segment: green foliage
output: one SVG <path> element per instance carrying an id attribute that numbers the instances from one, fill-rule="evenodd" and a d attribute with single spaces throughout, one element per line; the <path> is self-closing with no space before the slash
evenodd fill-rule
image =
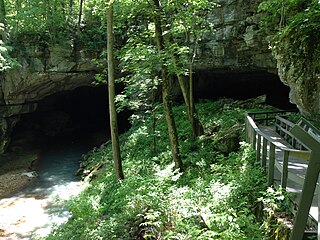
<path id="1" fill-rule="evenodd" d="M 105 25 L 105 19 L 106 1 L 102 0 L 88 0 L 84 1 L 83 9 L 80 26 L 80 35 L 77 34 L 80 6 L 80 1 L 76 1 L 72 0 L 68 1 L 61 0 L 49 1 L 50 0 L 16 1 L 10 0 L 5 2 L 7 15 L 6 20 L 8 33 L 12 42 L 31 41 L 40 37 L 48 40 L 48 42 L 75 41 L 75 44 L 88 46 L 95 50 L 100 50 L 105 47 L 106 42 Z M 178 46 L 171 49 L 171 54 L 175 54 L 186 57 L 191 54 L 192 57 L 192 51 L 189 52 L 191 37 L 194 47 L 202 37 L 210 32 L 210 27 L 206 20 L 207 16 L 215 5 L 209 0 L 178 1 L 162 1 L 163 9 L 168 22 L 166 25 L 168 28 L 166 32 L 171 34 L 174 38 Z M 115 1 L 114 10 L 115 15 L 114 20 L 115 24 L 116 44 L 117 48 L 126 44 L 127 40 L 133 36 L 145 44 L 153 44 L 154 30 L 152 26 L 153 12 L 150 1 L 144 0 L 123 0 L 119 1 Z M 179 68 L 188 63 L 184 60 Z"/>
<path id="2" fill-rule="evenodd" d="M 135 1 L 126 0 L 115 3 L 115 18 L 117 37 L 125 43 L 117 55 L 120 63 L 119 68 L 127 76 L 121 79 L 126 85 L 124 93 L 121 97 L 120 103 L 136 109 L 150 109 L 152 102 L 146 102 L 145 99 L 155 99 L 150 95 L 154 94 L 159 82 L 158 76 L 161 68 L 161 64 L 165 65 L 168 75 L 175 76 L 188 76 L 190 66 L 193 62 L 197 46 L 202 37 L 210 32 L 211 26 L 207 20 L 208 15 L 215 5 L 210 1 L 206 0 L 188 1 L 161 1 L 161 13 L 157 13 L 153 6 L 152 2 L 143 0 Z M 160 52 L 156 49 L 154 18 L 154 14 L 161 14 L 162 18 L 161 20 L 163 35 L 165 42 L 164 51 Z"/>
<path id="3" fill-rule="evenodd" d="M 180 139 L 182 139 L 181 150 L 186 169 L 183 173 L 174 169 L 168 147 L 165 121 L 161 107 L 157 109 L 157 126 L 156 130 L 158 146 L 158 154 L 154 156 L 151 149 L 152 140 L 150 124 L 153 120 L 146 118 L 135 125 L 127 132 L 121 136 L 122 148 L 122 155 L 126 178 L 120 182 L 116 180 L 113 170 L 110 144 L 106 144 L 103 148 L 90 152 L 86 158 L 87 170 L 98 163 L 104 165 L 97 178 L 88 183 L 88 188 L 68 204 L 72 216 L 68 222 L 55 230 L 47 239 L 116 239 L 204 239 L 266 239 L 269 226 L 258 221 L 255 214 L 258 207 L 257 202 L 268 198 L 264 192 L 266 188 L 266 180 L 259 166 L 255 161 L 254 153 L 248 144 L 242 142 L 239 151 L 224 155 L 212 148 L 211 142 L 198 140 L 196 149 L 191 148 L 188 138 L 190 127 L 186 119 L 185 106 L 174 107 Z M 244 123 L 244 113 L 249 110 L 242 103 L 224 99 L 217 102 L 208 102 L 198 105 L 200 119 L 206 123 L 206 132 L 210 132 L 210 124 L 220 124 L 220 131 L 226 129 L 236 123 Z"/>
<path id="4" fill-rule="evenodd" d="M 117 101 L 123 107 L 127 106 L 131 109 L 137 110 L 143 108 L 150 108 L 151 103 L 152 99 L 152 91 L 155 91 L 158 85 L 158 80 L 155 69 L 160 69 L 160 57 L 157 53 L 157 51 L 154 46 L 141 43 L 137 42 L 134 37 L 129 39 L 126 45 L 119 51 L 118 55 L 121 62 L 119 66 L 122 70 L 122 72 L 127 73 L 126 76 L 121 79 L 126 86 L 122 99 Z"/>
<path id="5" fill-rule="evenodd" d="M 6 2 L 7 18 L 7 29 L 11 42 L 31 42 L 39 38 L 44 39 L 49 43 L 63 42 L 77 40 L 76 44 L 89 46 L 96 50 L 104 46 L 105 44 L 105 31 L 104 27 L 105 23 L 104 19 L 105 13 L 105 1 L 101 0 L 90 0 L 84 1 L 83 12 L 80 25 L 80 35 L 76 36 L 77 32 L 80 7 L 80 1 L 76 1 L 72 0 L 68 1 L 61 0 L 49 1 L 50 0 L 16 1 L 11 0 Z"/>
<path id="6" fill-rule="evenodd" d="M 271 1 L 264 1 L 260 6 L 260 10 L 266 13 L 266 15 L 263 24 L 265 30 L 272 35 L 271 43 L 272 45 L 272 50 L 276 55 L 281 56 L 281 60 L 288 68 L 294 63 L 297 80 L 295 81 L 303 81 L 303 74 L 307 72 L 315 74 L 319 74 L 320 63 L 318 61 L 320 53 L 320 44 L 318 40 L 320 35 L 320 5 L 318 0 L 310 0 L 306 1 L 296 0 L 273 0 Z M 297 83 L 302 85 L 302 82 Z"/>
<path id="7" fill-rule="evenodd" d="M 292 204 L 292 203 L 289 199 L 291 198 L 286 191 L 281 188 L 281 187 L 276 190 L 272 189 L 274 188 L 269 187 L 266 191 L 262 192 L 262 197 L 259 198 L 258 201 L 263 203 L 265 210 L 268 215 L 273 215 L 275 211 L 276 212 L 282 212 L 289 213 L 289 210 Z"/>
<path id="8" fill-rule="evenodd" d="M 289 18 L 287 26 L 284 28 L 276 39 L 275 44 L 278 48 L 277 51 L 280 51 L 286 54 L 286 53 L 290 52 L 290 61 L 297 61 L 302 64 L 298 67 L 304 68 L 319 69 L 320 65 L 318 60 L 320 53 L 320 46 L 317 40 L 320 35 L 320 26 L 319 22 L 320 16 L 320 6 L 318 1 L 311 1 L 310 3 L 298 12 L 293 16 Z M 286 43 L 285 45 L 280 44 L 281 42 Z M 302 63 L 301 59 L 305 60 Z"/>
<path id="9" fill-rule="evenodd" d="M 293 112 L 285 116 L 284 117 L 293 123 L 297 124 L 302 117 L 302 116 L 298 111 L 297 113 Z"/>
<path id="10" fill-rule="evenodd" d="M 165 15 L 168 22 L 168 28 L 166 34 L 170 34 L 174 39 L 177 46 L 172 49 L 171 53 L 179 57 L 182 61 L 177 65 L 183 69 L 183 67 L 188 69 L 190 63 L 193 63 L 196 53 L 197 48 L 199 44 L 205 36 L 208 37 L 214 34 L 213 28 L 213 24 L 208 21 L 209 16 L 215 7 L 217 7 L 217 4 L 207 0 L 185 1 L 178 0 L 180 1 L 164 1 L 165 6 L 163 10 Z"/>
<path id="11" fill-rule="evenodd" d="M 41 36 L 45 36 L 51 39 L 58 38 L 57 34 L 65 36 L 65 31 L 68 30 L 69 25 L 67 22 L 67 14 L 65 8 L 65 2 L 60 0 L 52 2 L 46 1 L 34 0 L 36 1 L 21 2 L 23 1 L 8 1 L 7 6 L 7 23 L 9 27 L 10 31 L 9 31 L 11 39 L 15 39 L 19 40 L 25 38 L 24 35 L 34 36 L 36 35 Z"/>
<path id="12" fill-rule="evenodd" d="M 265 220 L 263 224 L 266 226 L 268 225 L 273 227 L 267 230 L 268 239 L 282 240 L 283 239 L 289 239 L 290 234 L 290 230 L 284 222 L 290 222 L 289 220 L 293 218 L 292 213 L 289 211 L 292 207 L 292 196 L 280 187 L 276 190 L 270 187 L 266 191 L 262 192 L 262 196 L 258 199 L 258 203 L 262 205 L 263 209 L 262 214 L 264 214 L 264 218 Z"/>
<path id="13" fill-rule="evenodd" d="M 127 86 L 123 94 L 118 99 L 118 107 L 143 108 L 150 108 L 150 102 L 144 102 L 147 96 L 150 100 L 151 93 L 156 89 L 159 81 L 157 77 L 161 61 L 166 65 L 170 75 L 189 75 L 189 66 L 194 57 L 198 42 L 211 31 L 211 27 L 206 20 L 208 15 L 215 5 L 210 0 L 162 1 L 162 10 L 165 16 L 164 29 L 164 36 L 169 44 L 165 52 L 157 53 L 154 40 L 155 32 L 153 21 L 154 10 L 150 1 L 144 0 L 121 0 L 114 3 L 114 15 L 116 42 L 116 48 L 120 50 L 117 55 L 120 62 L 120 71 L 126 76 L 122 80 Z M 50 1 L 37 0 L 24 2 L 25 1 L 6 1 L 7 19 L 7 29 L 10 41 L 19 45 L 23 43 L 37 42 L 45 47 L 56 42 L 70 42 L 74 47 L 85 46 L 102 53 L 101 58 L 105 58 L 103 50 L 106 45 L 105 20 L 106 0 L 84 0 L 82 19 L 80 26 L 80 33 L 77 32 L 80 7 L 80 1 L 64 1 L 60 0 Z M 96 77 L 98 81 L 105 83 L 103 74 Z M 137 97 L 137 89 L 141 90 Z"/>
<path id="14" fill-rule="evenodd" d="M 13 49 L 9 46 L 7 46 L 3 43 L 4 42 L 0 40 L 0 73 L 13 67 L 20 66 L 18 62 L 13 58 L 10 55 L 10 51 Z M 1 25 L 0 27 L 1 29 Z"/>
<path id="15" fill-rule="evenodd" d="M 89 47 L 91 49 L 99 53 L 101 50 L 106 48 L 106 21 L 105 23 L 106 15 L 106 0 L 90 0 L 88 1 L 84 1 L 83 18 L 82 16 L 81 30 L 78 41 L 80 45 Z"/>
<path id="16" fill-rule="evenodd" d="M 10 63 L 9 65 L 7 58 L 8 60 L 9 54 L 8 55 L 8 50 L 4 45 L 3 43 L 0 39 L 0 72 L 1 72 L 9 68 L 10 68 Z"/>

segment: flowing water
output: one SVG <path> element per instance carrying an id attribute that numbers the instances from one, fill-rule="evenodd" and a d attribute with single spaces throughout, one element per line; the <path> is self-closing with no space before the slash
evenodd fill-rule
<path id="1" fill-rule="evenodd" d="M 78 143 L 67 144 L 62 141 L 57 144 L 52 145 L 49 150 L 44 151 L 41 155 L 37 168 L 38 178 L 34 184 L 21 192 L 11 197 L 0 199 L 0 239 L 8 240 L 25 239 L 35 239 L 39 236 L 44 236 L 48 234 L 54 225 L 58 225 L 66 221 L 71 216 L 66 207 L 65 201 L 79 193 L 84 186 L 75 175 L 75 173 L 79 167 L 79 163 L 82 154 L 88 151 L 88 147 Z"/>

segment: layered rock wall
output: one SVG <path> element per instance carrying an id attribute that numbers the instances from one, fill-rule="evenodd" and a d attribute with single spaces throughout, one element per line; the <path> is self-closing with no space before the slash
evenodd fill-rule
<path id="1" fill-rule="evenodd" d="M 96 75 L 100 70 L 93 61 L 97 56 L 88 50 L 84 49 L 75 49 L 71 45 L 56 45 L 47 47 L 43 47 L 39 44 L 35 43 L 26 43 L 16 48 L 16 57 L 21 66 L 15 68 L 2 74 L 0 84 L 0 154 L 6 148 L 10 140 L 10 134 L 21 114 L 33 112 L 37 109 L 37 102 L 45 97 L 55 93 L 74 89 L 81 86 L 91 85 Z"/>
<path id="2" fill-rule="evenodd" d="M 289 96 L 292 103 L 296 104 L 302 114 L 308 119 L 313 122 L 320 127 L 320 74 L 319 70 L 312 66 L 312 64 L 308 64 L 309 60 L 303 59 L 297 60 L 300 62 L 288 60 L 288 56 L 284 56 L 284 54 L 277 52 L 279 53 L 274 53 L 276 60 L 277 60 L 278 74 L 282 82 L 291 87 Z"/>
<path id="3" fill-rule="evenodd" d="M 100 71 L 92 61 L 96 56 L 84 50 L 74 50 L 71 45 L 57 45 L 44 48 L 37 45 L 30 45 L 24 45 L 23 48 L 18 49 L 17 58 L 21 66 L 7 72 L 4 79 L 1 83 L 2 101 L 8 104 L 23 104 L 27 102 L 35 102 L 43 98 L 56 92 L 67 90 L 71 90 L 77 87 L 91 84 L 96 73 Z"/>
<path id="4" fill-rule="evenodd" d="M 215 26 L 212 33 L 208 33 L 202 38 L 198 52 L 197 64 L 196 68 L 200 70 L 217 70 L 219 69 L 227 71 L 251 71 L 263 70 L 276 72 L 276 64 L 267 43 L 266 38 L 261 32 L 258 25 L 260 16 L 257 13 L 258 4 L 262 1 L 252 0 L 220 0 L 209 19 Z"/>

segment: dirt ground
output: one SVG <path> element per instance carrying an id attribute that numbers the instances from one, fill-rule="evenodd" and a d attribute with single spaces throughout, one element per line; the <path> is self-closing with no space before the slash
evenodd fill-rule
<path id="1" fill-rule="evenodd" d="M 35 177 L 29 177 L 23 174 L 34 171 L 34 167 L 40 154 L 36 151 L 33 152 L 23 153 L 7 153 L 0 156 L 0 199 L 6 197 L 10 196 L 20 191 L 34 182 L 38 179 Z"/>

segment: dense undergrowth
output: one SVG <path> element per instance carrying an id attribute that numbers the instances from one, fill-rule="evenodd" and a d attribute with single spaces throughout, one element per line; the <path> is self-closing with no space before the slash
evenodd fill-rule
<path id="1" fill-rule="evenodd" d="M 116 180 L 112 162 L 111 145 L 107 144 L 99 149 L 89 152 L 84 163 L 88 172 L 100 163 L 104 163 L 95 178 L 91 180 L 86 190 L 68 204 L 72 216 L 67 223 L 55 229 L 47 239 L 61 240 L 70 239 L 108 239 L 185 239 L 275 239 L 270 229 L 271 222 L 266 221 L 262 216 L 267 214 L 264 210 L 269 202 L 269 208 L 276 209 L 283 200 L 282 195 L 277 192 L 267 190 L 265 175 L 255 160 L 254 153 L 249 145 L 243 142 L 244 118 L 245 112 L 254 110 L 262 107 L 224 99 L 216 102 L 206 102 L 197 105 L 198 114 L 205 128 L 206 134 L 198 139 L 194 146 L 189 141 L 190 129 L 184 106 L 178 106 L 174 108 L 179 134 L 182 155 L 186 170 L 182 173 L 175 170 L 167 144 L 166 125 L 161 109 L 157 109 L 157 153 L 153 154 L 152 143 L 151 118 L 140 119 L 130 130 L 121 136 L 123 162 L 124 160 L 125 179 L 120 182 Z M 230 153 L 221 153 L 216 146 L 226 143 L 214 140 L 230 130 L 235 129 L 234 133 L 241 142 L 238 150 Z"/>

